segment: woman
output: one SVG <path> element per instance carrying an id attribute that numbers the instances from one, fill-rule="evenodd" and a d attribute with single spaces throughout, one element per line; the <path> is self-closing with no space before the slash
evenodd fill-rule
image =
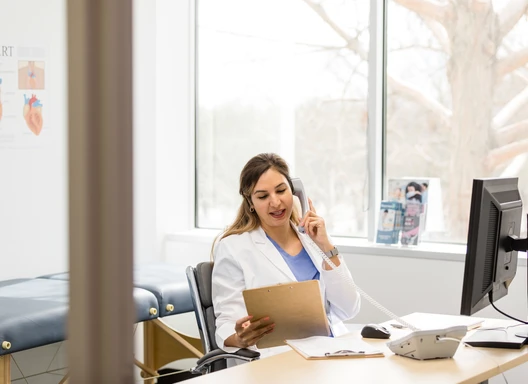
<path id="1" fill-rule="evenodd" d="M 416 182 L 412 181 L 407 184 L 405 191 L 406 195 L 406 200 L 409 201 L 413 201 L 413 200 L 421 203 L 422 201 L 422 186 Z"/>
<path id="2" fill-rule="evenodd" d="M 262 327 L 261 321 L 247 314 L 242 294 L 242 290 L 275 284 L 316 279 L 320 281 L 321 292 L 332 333 L 335 337 L 348 331 L 341 321 L 354 317 L 360 309 L 360 297 L 348 279 L 352 279 L 349 271 L 339 256 L 327 233 L 324 220 L 318 216 L 310 200 L 310 209 L 301 219 L 294 208 L 293 191 L 287 163 L 277 155 L 264 153 L 253 157 L 244 167 L 240 176 L 240 191 L 242 202 L 234 223 L 227 229 L 213 249 L 214 263 L 212 278 L 212 291 L 216 320 L 216 340 L 219 347 L 227 352 L 234 352 L 241 348 L 256 349 L 256 343 L 268 333 L 273 332 L 274 324 Z M 326 252 L 338 269 L 345 269 L 345 275 L 331 268 L 322 258 L 320 251 Z M 261 357 L 284 351 L 284 346 L 259 350 Z M 304 226 L 306 234 L 299 234 L 297 225 Z M 309 241 L 306 236 L 310 237 L 314 241 Z"/>

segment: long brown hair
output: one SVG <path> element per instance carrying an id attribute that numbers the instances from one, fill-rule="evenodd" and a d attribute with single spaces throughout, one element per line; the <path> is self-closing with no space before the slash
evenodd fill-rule
<path id="1" fill-rule="evenodd" d="M 256 212 L 251 210 L 251 195 L 256 184 L 262 175 L 271 168 L 282 174 L 287 179 L 290 189 L 293 194 L 293 187 L 289 173 L 289 168 L 285 160 L 278 155 L 273 153 L 262 153 L 255 156 L 249 160 L 241 171 L 239 192 L 242 197 L 242 201 L 235 219 L 233 223 L 227 227 L 225 231 L 215 238 L 211 251 L 211 261 L 213 258 L 214 247 L 217 241 L 231 235 L 245 233 L 256 229 L 261 225 L 260 220 Z M 297 212 L 294 208 L 292 211 L 291 220 L 297 225 L 300 220 Z"/>

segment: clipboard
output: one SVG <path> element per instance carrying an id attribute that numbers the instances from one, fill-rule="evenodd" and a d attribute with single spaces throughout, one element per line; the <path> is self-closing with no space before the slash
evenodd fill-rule
<path id="1" fill-rule="evenodd" d="M 301 282 L 293 282 L 244 290 L 243 295 L 248 315 L 252 315 L 255 320 L 268 316 L 271 320 L 265 324 L 275 323 L 275 327 L 273 332 L 264 336 L 257 344 L 258 349 L 286 345 L 285 339 L 300 339 L 315 336 L 330 336 L 328 321 L 322 300 L 318 280 L 310 280 Z"/>

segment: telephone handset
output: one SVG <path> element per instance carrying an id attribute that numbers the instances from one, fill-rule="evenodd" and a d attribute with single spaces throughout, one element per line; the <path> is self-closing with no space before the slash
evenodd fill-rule
<path id="1" fill-rule="evenodd" d="M 293 194 L 297 196 L 299 198 L 301 206 L 301 218 L 304 217 L 304 216 L 309 209 L 309 204 L 307 196 L 305 192 L 303 184 L 300 178 L 292 178 L 291 181 L 292 181 L 293 189 Z M 300 226 L 298 228 L 300 233 L 305 233 L 305 231 L 304 227 Z"/>

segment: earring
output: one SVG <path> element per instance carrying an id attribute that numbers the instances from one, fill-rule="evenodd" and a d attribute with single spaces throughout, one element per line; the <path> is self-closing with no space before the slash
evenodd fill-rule
<path id="1" fill-rule="evenodd" d="M 255 211 L 254 207 L 250 207 L 250 212 L 254 213 L 253 212 Z"/>

